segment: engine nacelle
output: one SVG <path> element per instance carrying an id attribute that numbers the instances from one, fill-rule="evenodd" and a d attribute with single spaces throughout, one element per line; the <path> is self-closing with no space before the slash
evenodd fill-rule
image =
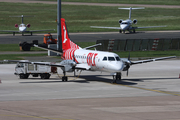
<path id="1" fill-rule="evenodd" d="M 26 27 L 30 28 L 31 25 L 29 24 L 27 24 Z"/>
<path id="2" fill-rule="evenodd" d="M 74 70 L 75 65 L 76 67 L 76 62 L 72 60 L 64 60 L 60 62 L 60 64 L 66 66 L 61 68 L 61 69 L 66 72 L 73 72 Z"/>
<path id="3" fill-rule="evenodd" d="M 137 24 L 137 20 L 135 18 L 133 21 L 134 24 Z"/>
<path id="4" fill-rule="evenodd" d="M 15 24 L 15 27 L 18 28 L 18 24 Z"/>
<path id="5" fill-rule="evenodd" d="M 119 21 L 119 24 L 121 24 L 123 20 L 121 18 Z"/>

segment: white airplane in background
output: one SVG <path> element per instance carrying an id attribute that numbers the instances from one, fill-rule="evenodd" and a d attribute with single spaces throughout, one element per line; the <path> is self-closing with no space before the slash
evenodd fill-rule
<path id="1" fill-rule="evenodd" d="M 15 25 L 16 29 L 17 28 L 19 27 L 19 31 L 9 30 L 0 30 L 0 32 L 12 32 L 14 37 L 15 33 L 22 33 L 22 37 L 24 34 L 25 33 L 31 33 L 32 36 L 32 32 L 36 32 L 45 31 L 54 31 L 54 29 L 44 30 L 33 30 L 27 31 L 27 28 L 30 28 L 31 25 L 29 24 L 25 25 L 23 22 L 23 17 L 30 17 L 28 16 L 20 15 L 22 16 L 9 16 L 12 17 L 21 17 L 22 19 L 22 23 L 20 25 L 16 24 Z"/>
<path id="2" fill-rule="evenodd" d="M 177 56 L 164 57 L 152 59 L 137 61 L 130 61 L 130 56 L 127 58 L 121 58 L 116 54 L 111 52 L 107 52 L 94 50 L 87 50 L 90 48 L 95 47 L 102 44 L 98 44 L 84 48 L 82 48 L 74 43 L 70 40 L 68 32 L 66 27 L 65 20 L 66 19 L 61 18 L 61 24 L 62 44 L 62 48 L 63 52 L 59 52 L 59 51 L 47 48 L 44 48 L 37 45 L 33 45 L 36 47 L 55 52 L 61 55 L 62 59 L 63 59 L 60 63 L 52 64 L 47 64 L 40 62 L 24 62 L 13 60 L 6 60 L 4 61 L 11 62 L 16 62 L 33 64 L 42 65 L 52 66 L 57 67 L 61 67 L 61 68 L 63 71 L 64 76 L 62 77 L 62 81 L 67 81 L 68 79 L 66 75 L 66 72 L 75 72 L 76 68 L 78 70 L 97 71 L 103 71 L 110 72 L 113 77 L 113 82 L 116 82 L 116 80 L 121 80 L 121 72 L 123 71 L 127 71 L 127 75 L 128 75 L 128 71 L 131 65 L 133 65 L 150 62 L 167 59 L 174 58 Z"/>
<path id="3" fill-rule="evenodd" d="M 144 7 L 142 8 L 133 8 L 129 7 L 131 8 L 117 8 L 120 9 L 129 10 L 129 19 L 125 20 L 120 19 L 119 21 L 120 27 L 107 27 L 95 26 L 91 26 L 89 27 L 96 28 L 101 28 L 114 29 L 118 29 L 121 34 L 123 32 L 124 34 L 126 30 L 130 32 L 131 32 L 132 29 L 135 34 L 135 29 L 148 28 L 163 27 L 167 27 L 165 26 L 155 26 L 141 27 L 132 27 L 133 22 L 135 24 L 137 24 L 137 20 L 135 18 L 132 22 L 131 17 L 131 11 L 137 9 L 144 9 Z"/>

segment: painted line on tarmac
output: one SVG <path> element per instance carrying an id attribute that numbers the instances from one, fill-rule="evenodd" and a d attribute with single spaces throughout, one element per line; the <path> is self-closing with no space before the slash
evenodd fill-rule
<path id="1" fill-rule="evenodd" d="M 161 93 L 168 94 L 176 96 L 180 96 L 180 94 L 179 94 L 175 92 L 164 91 L 151 89 L 138 87 L 134 86 L 125 85 L 114 83 L 112 83 L 110 84 L 123 86 L 127 87 L 139 89 L 143 90 L 156 92 Z"/>
<path id="2" fill-rule="evenodd" d="M 43 117 L 35 116 L 30 116 L 16 115 L 10 115 L 4 114 L 0 114 L 0 116 L 10 117 L 14 117 L 25 118 L 38 118 L 52 120 L 73 120 L 75 119 L 71 119 L 57 118 Z"/>

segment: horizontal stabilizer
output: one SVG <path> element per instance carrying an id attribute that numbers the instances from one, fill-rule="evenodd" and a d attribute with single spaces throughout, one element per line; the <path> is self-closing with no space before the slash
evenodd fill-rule
<path id="1" fill-rule="evenodd" d="M 142 9 L 146 9 L 144 7 L 138 8 L 133 8 L 129 7 L 131 8 L 118 8 L 118 9 L 131 10 Z"/>
<path id="2" fill-rule="evenodd" d="M 54 49 L 47 48 L 41 47 L 37 45 L 34 44 L 34 48 L 35 47 L 46 50 L 50 50 L 51 51 L 59 54 L 62 55 L 62 52 L 59 51 Z"/>
<path id="3" fill-rule="evenodd" d="M 8 16 L 11 17 L 35 17 L 32 15 L 19 15 L 17 16 Z"/>
<path id="4" fill-rule="evenodd" d="M 103 45 L 100 43 L 98 44 L 94 44 L 96 45 L 89 46 L 85 48 L 82 49 L 88 49 L 98 46 Z"/>

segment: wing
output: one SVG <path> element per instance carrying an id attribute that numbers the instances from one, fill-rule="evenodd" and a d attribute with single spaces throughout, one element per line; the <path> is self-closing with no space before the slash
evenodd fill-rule
<path id="1" fill-rule="evenodd" d="M 31 64 L 42 65 L 56 67 L 60 67 L 66 71 L 67 73 L 67 71 L 71 71 L 72 69 L 85 70 L 90 70 L 90 66 L 89 66 L 86 64 L 77 64 L 75 65 L 68 62 L 72 62 L 72 60 L 66 60 L 68 61 L 65 60 L 60 63 L 56 63 L 56 64 L 48 62 L 31 62 L 27 60 L 4 60 L 5 62 L 9 62 L 24 63 Z"/>
<path id="2" fill-rule="evenodd" d="M 55 29 L 51 29 L 47 30 L 36 30 L 24 31 L 25 32 L 34 32 L 47 31 L 55 31 Z"/>
<path id="3" fill-rule="evenodd" d="M 20 31 L 7 30 L 0 30 L 0 32 L 15 32 L 19 33 Z"/>
<path id="4" fill-rule="evenodd" d="M 103 28 L 112 29 L 116 29 L 120 30 L 122 28 L 118 27 L 107 27 L 95 26 L 89 26 L 92 28 Z"/>
<path id="5" fill-rule="evenodd" d="M 152 28 L 163 27 L 167 27 L 165 26 L 148 26 L 146 27 L 132 27 L 132 29 L 139 29 L 148 28 Z"/>
<path id="6" fill-rule="evenodd" d="M 174 58 L 176 58 L 176 56 L 171 56 L 167 57 L 164 57 L 151 59 L 138 61 L 131 61 L 131 65 L 137 64 L 141 64 L 144 63 L 157 61 L 162 60 Z"/>

